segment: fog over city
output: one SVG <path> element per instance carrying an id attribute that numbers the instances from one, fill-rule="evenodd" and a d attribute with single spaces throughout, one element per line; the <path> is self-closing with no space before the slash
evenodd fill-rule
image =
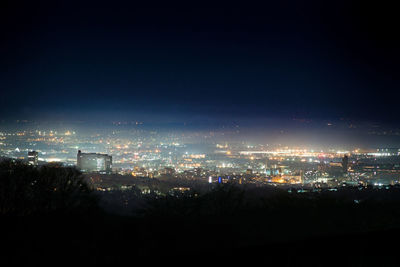
<path id="1" fill-rule="evenodd" d="M 146 7 L 144 3 L 111 1 L 6 1 L 0 4 L 1 51 L 0 70 L 0 237 L 6 249 L 0 251 L 0 265 L 21 264 L 30 266 L 55 265 L 128 265 L 224 264 L 244 262 L 244 267 L 260 264 L 267 266 L 399 266 L 396 243 L 400 237 L 400 123 L 398 110 L 400 95 L 400 44 L 397 32 L 398 9 L 388 3 L 357 1 L 266 1 L 255 7 L 246 3 L 202 6 L 189 2 L 176 7 L 170 2 Z"/>

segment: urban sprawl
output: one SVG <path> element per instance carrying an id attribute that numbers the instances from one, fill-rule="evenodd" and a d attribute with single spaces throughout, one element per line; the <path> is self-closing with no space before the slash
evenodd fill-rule
<path id="1" fill-rule="evenodd" d="M 400 175 L 400 149 L 391 147 L 345 150 L 321 150 L 287 147 L 281 145 L 259 144 L 248 144 L 244 142 L 221 142 L 223 134 L 214 133 L 168 134 L 162 135 L 149 131 L 106 131 L 102 133 L 81 134 L 72 130 L 33 130 L 0 132 L 0 157 L 18 159 L 37 166 L 50 163 L 57 163 L 66 166 L 77 166 L 92 183 L 96 190 L 107 191 L 117 189 L 122 190 L 134 185 L 139 181 L 154 180 L 176 180 L 187 181 L 188 187 L 178 187 L 182 191 L 190 189 L 190 182 L 252 184 L 256 186 L 273 186 L 306 191 L 323 189 L 336 190 L 341 187 L 350 186 L 366 187 L 372 186 L 384 189 L 398 184 Z M 149 187 L 142 187 L 143 192 L 150 191 Z"/>

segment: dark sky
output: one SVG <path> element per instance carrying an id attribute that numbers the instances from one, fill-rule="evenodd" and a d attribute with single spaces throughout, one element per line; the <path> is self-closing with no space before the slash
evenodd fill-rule
<path id="1" fill-rule="evenodd" d="M 3 5 L 1 9 L 0 113 L 3 119 L 14 118 L 43 119 L 56 117 L 62 119 L 81 118 L 97 120 L 106 119 L 139 119 L 151 121 L 255 121 L 266 118 L 348 119 L 398 123 L 400 57 L 397 21 L 398 14 L 395 7 L 371 5 L 365 2 L 287 1 L 259 6 L 223 6 L 207 8 L 185 6 L 178 8 L 155 6 L 148 8 L 141 8 L 135 5 L 118 5 L 113 1 L 73 5 L 39 1 L 35 4 L 12 1 Z"/>

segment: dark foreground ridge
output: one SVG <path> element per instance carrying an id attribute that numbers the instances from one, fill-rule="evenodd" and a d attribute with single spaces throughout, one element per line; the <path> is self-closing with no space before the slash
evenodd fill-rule
<path id="1" fill-rule="evenodd" d="M 242 262 L 247 265 L 258 263 L 273 266 L 388 266 L 398 266 L 397 243 L 400 237 L 400 190 L 395 187 L 382 191 L 367 190 L 361 193 L 355 188 L 329 193 L 292 194 L 269 188 L 242 188 L 230 185 L 218 186 L 208 192 L 177 196 L 141 195 L 133 190 L 130 200 L 139 203 L 134 214 L 121 216 L 111 212 L 100 195 L 91 189 L 76 169 L 52 165 L 36 168 L 14 161 L 2 161 L 0 165 L 0 204 L 2 239 L 1 262 L 9 264 L 40 265 L 47 264 L 122 264 L 137 265 L 153 263 L 187 265 L 196 263 L 211 264 L 216 263 L 225 264 Z"/>

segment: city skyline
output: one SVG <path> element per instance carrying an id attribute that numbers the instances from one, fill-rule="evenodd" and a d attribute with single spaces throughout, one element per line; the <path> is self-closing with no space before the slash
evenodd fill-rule
<path id="1" fill-rule="evenodd" d="M 400 122 L 398 109 L 400 96 L 400 44 L 398 36 L 398 8 L 388 3 L 346 0 L 328 1 L 306 0 L 264 1 L 258 5 L 227 3 L 214 3 L 210 6 L 189 2 L 176 6 L 169 2 L 145 4 L 137 1 L 20 1 L 5 0 L 0 3 L 0 227 L 4 250 L 0 250 L 0 263 L 32 266 L 55 265 L 117 265 L 218 264 L 225 267 L 243 262 L 243 266 L 399 266 L 397 243 L 400 235 Z"/>

